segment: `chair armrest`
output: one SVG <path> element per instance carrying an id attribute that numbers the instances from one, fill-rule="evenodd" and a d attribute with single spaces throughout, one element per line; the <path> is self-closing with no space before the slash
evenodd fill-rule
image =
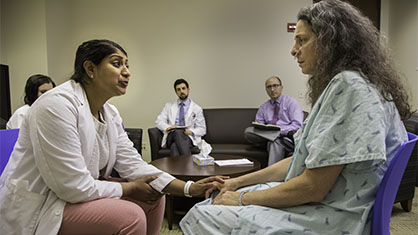
<path id="1" fill-rule="evenodd" d="M 151 154 L 151 160 L 155 160 L 160 158 L 158 154 L 159 150 L 161 149 L 161 145 L 163 134 L 158 128 L 154 127 L 148 129 L 148 133 L 150 142 Z"/>

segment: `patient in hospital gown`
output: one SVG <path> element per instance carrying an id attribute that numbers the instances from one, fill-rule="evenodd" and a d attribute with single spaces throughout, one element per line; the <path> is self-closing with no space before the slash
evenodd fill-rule
<path id="1" fill-rule="evenodd" d="M 345 165 L 332 189 L 323 200 L 318 203 L 310 203 L 298 206 L 278 209 L 253 205 L 241 207 L 235 206 L 210 205 L 212 200 L 207 200 L 196 206 L 187 214 L 181 222 L 181 227 L 186 234 L 370 234 L 371 211 L 377 189 L 389 162 L 395 154 L 398 146 L 407 140 L 406 132 L 393 103 L 384 101 L 374 87 L 366 83 L 358 73 L 347 71 L 335 76 L 318 100 L 311 113 L 296 136 L 295 152 L 285 182 L 301 174 L 305 168 L 315 168 L 341 164 Z M 252 191 L 277 186 L 280 182 L 271 182 L 239 189 L 238 191 Z"/>
<path id="2" fill-rule="evenodd" d="M 218 191 L 208 190 L 208 194 L 212 192 L 211 198 L 194 206 L 179 223 L 185 235 L 229 234 L 370 234 L 373 204 L 375 200 L 377 190 L 390 162 L 401 144 L 407 141 L 407 134 L 401 119 L 406 119 L 413 113 L 408 103 L 409 97 L 401 78 L 380 39 L 379 32 L 370 20 L 349 3 L 337 0 L 323 0 L 299 10 L 294 37 L 294 44 L 291 51 L 303 74 L 309 75 L 307 82 L 307 97 L 312 109 L 309 115 L 295 136 L 295 147 L 293 156 L 282 160 L 258 171 L 227 180 L 222 184 L 217 185 Z"/>

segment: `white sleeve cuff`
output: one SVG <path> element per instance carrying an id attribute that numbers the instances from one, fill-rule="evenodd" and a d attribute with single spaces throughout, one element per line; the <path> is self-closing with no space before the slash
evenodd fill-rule
<path id="1" fill-rule="evenodd" d="M 169 183 L 175 179 L 176 178 L 167 173 L 163 173 L 157 176 L 159 177 L 151 182 L 150 181 L 150 185 L 156 190 L 161 193 L 163 193 L 162 191 Z"/>

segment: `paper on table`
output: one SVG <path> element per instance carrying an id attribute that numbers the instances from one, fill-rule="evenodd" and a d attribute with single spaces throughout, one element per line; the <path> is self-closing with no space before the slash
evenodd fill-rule
<path id="1" fill-rule="evenodd" d="M 254 163 L 249 160 L 244 158 L 242 159 L 224 160 L 216 160 L 215 163 L 220 166 L 243 166 L 254 165 L 252 164 Z"/>

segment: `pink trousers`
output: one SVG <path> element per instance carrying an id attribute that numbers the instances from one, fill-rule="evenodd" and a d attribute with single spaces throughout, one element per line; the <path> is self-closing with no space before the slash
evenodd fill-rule
<path id="1" fill-rule="evenodd" d="M 87 202 L 75 204 L 67 203 L 64 210 L 62 223 L 58 235 L 75 234 L 103 234 L 150 235 L 159 234 L 163 219 L 165 204 L 165 197 L 163 196 L 158 202 L 153 205 L 145 204 L 147 203 L 132 200 L 105 198 Z"/>

